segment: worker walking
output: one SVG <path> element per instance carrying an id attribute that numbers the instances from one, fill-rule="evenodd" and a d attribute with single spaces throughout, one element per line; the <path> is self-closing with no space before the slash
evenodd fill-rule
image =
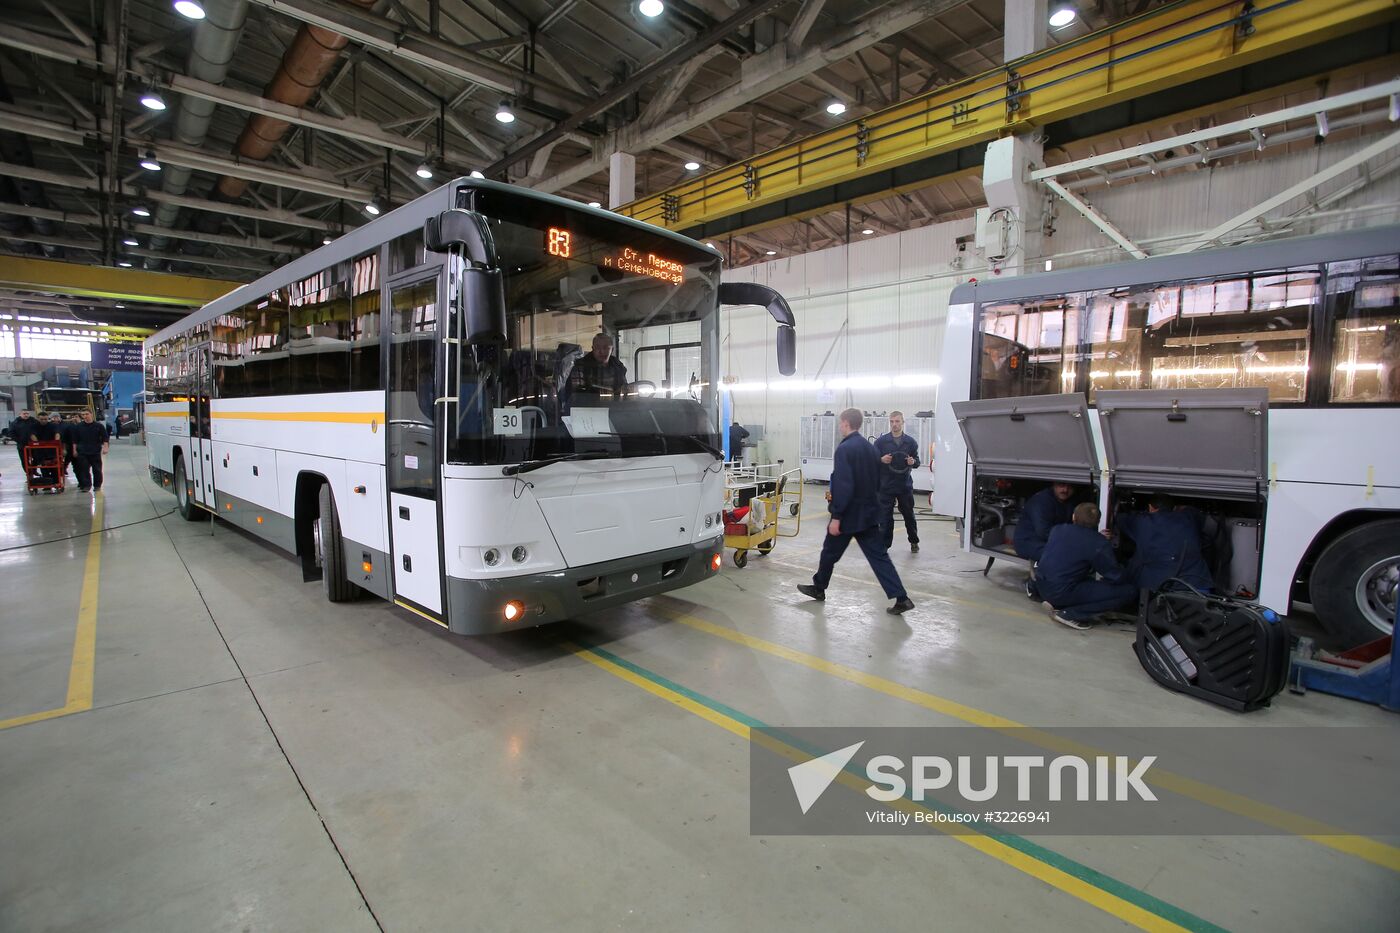
<path id="1" fill-rule="evenodd" d="M 21 411 L 18 417 L 10 422 L 9 427 L 10 436 L 16 445 L 20 459 L 22 470 L 24 465 L 23 452 L 33 438 L 33 434 L 38 425 L 38 421 L 33 417 L 31 411 L 26 409 Z"/>
<path id="2" fill-rule="evenodd" d="M 912 471 L 920 466 L 917 440 L 904 432 L 904 417 L 901 411 L 892 411 L 889 416 L 890 431 L 876 439 L 874 445 L 882 463 L 878 501 L 884 545 L 887 550 L 892 546 L 894 528 L 893 509 L 897 506 L 904 521 L 911 553 L 919 552 L 919 538 L 914 508 Z"/>
<path id="3" fill-rule="evenodd" d="M 864 418 L 860 410 L 852 408 L 842 412 L 837 420 L 842 439 L 836 448 L 830 483 L 831 499 L 829 509 L 831 516 L 821 553 L 819 567 L 810 585 L 798 585 L 797 590 L 811 598 L 822 602 L 836 565 L 854 538 L 869 563 L 887 597 L 896 600 L 887 612 L 898 615 L 914 608 L 883 543 L 880 525 L 878 498 L 882 465 L 874 447 L 858 433 Z"/>
<path id="4" fill-rule="evenodd" d="M 1037 583 L 1044 598 L 1054 609 L 1053 620 L 1072 628 L 1087 629 L 1098 614 L 1125 608 L 1136 599 L 1137 589 L 1129 580 L 1125 569 L 1118 563 L 1110 543 L 1098 529 L 1101 513 L 1094 503 L 1082 503 L 1073 510 L 1071 523 L 1056 525 L 1051 531 L 1037 567 Z"/>
<path id="5" fill-rule="evenodd" d="M 90 409 L 82 412 L 82 420 L 72 431 L 72 455 L 80 491 L 100 490 L 103 483 L 103 470 L 102 457 L 109 451 L 109 438 L 106 425 L 95 420 Z"/>

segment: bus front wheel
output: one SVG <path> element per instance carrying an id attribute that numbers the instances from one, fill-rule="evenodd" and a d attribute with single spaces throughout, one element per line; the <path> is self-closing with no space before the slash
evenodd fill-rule
<path id="1" fill-rule="evenodd" d="M 174 467 L 174 489 L 179 513 L 184 520 L 194 522 L 204 517 L 203 511 L 194 505 L 191 496 L 190 489 L 183 457 L 176 456 Z"/>
<path id="2" fill-rule="evenodd" d="M 346 602 L 357 598 L 359 587 L 347 579 L 344 545 L 330 485 L 321 485 L 319 492 L 319 511 L 314 529 L 317 561 L 321 566 L 323 589 L 329 602 Z"/>
<path id="3" fill-rule="evenodd" d="M 1349 647 L 1371 641 L 1393 632 L 1400 581 L 1400 519 L 1372 522 L 1344 533 L 1323 551 L 1312 571 L 1310 588 L 1316 613 L 1327 629 Z"/>

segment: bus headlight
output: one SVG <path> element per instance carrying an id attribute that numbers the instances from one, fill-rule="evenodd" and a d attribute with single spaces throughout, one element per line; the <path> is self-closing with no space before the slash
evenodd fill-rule
<path id="1" fill-rule="evenodd" d="M 522 563 L 528 558 L 528 552 L 525 546 L 516 546 L 512 551 L 512 560 L 516 563 Z"/>
<path id="2" fill-rule="evenodd" d="M 494 567 L 500 562 L 501 556 L 500 551 L 495 548 L 488 548 L 483 555 L 484 562 L 487 566 Z"/>

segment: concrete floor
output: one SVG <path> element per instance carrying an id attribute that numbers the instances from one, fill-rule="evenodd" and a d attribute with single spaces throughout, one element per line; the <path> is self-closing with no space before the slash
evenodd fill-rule
<path id="1" fill-rule="evenodd" d="M 949 838 L 751 837 L 748 828 L 748 742 L 652 684 L 660 677 L 766 723 L 787 725 L 960 724 L 939 708 L 822 665 L 825 661 L 1032 725 L 1238 725 L 1241 717 L 1156 688 L 1136 665 L 1127 631 L 1072 632 L 1052 623 L 1021 596 L 1009 568 L 982 579 L 943 523 L 924 522 L 924 553 L 894 552 L 918 609 L 893 619 L 853 548 L 823 606 L 801 599 L 791 588 L 811 575 L 822 527 L 813 520 L 769 557 L 672 596 L 513 636 L 463 640 L 377 600 L 332 607 L 289 558 L 226 526 L 181 522 L 170 498 L 143 479 L 144 448 L 116 446 L 102 495 L 24 496 L 11 446 L 0 451 L 0 930 L 505 930 L 1120 929 L 1125 920 L 1035 874 Z M 1400 898 L 1396 872 L 1298 837 L 1037 837 L 1038 844 L 1187 913 L 1183 928 L 1248 930 L 1394 929 Z M 1391 745 L 1400 734 L 1395 716 L 1313 693 L 1258 714 L 1272 724 L 1366 724 Z M 89 710 L 73 663 L 84 616 L 95 623 L 95 671 Z M 577 652 L 592 644 L 647 672 L 647 681 Z M 89 550 L 95 518 L 102 524 L 99 566 Z M 97 609 L 81 604 L 87 570 Z"/>

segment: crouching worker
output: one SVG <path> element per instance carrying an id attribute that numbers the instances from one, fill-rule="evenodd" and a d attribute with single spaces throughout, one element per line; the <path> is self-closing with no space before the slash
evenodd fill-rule
<path id="1" fill-rule="evenodd" d="M 1179 588 L 1178 580 L 1201 592 L 1210 592 L 1214 586 L 1211 574 L 1202 552 L 1203 515 L 1194 508 L 1177 506 L 1170 496 L 1158 493 L 1150 498 L 1148 511 L 1144 513 L 1119 513 L 1116 520 L 1116 530 L 1133 540 L 1136 550 L 1129 569 L 1137 586 L 1154 592 L 1164 588 Z"/>
<path id="2" fill-rule="evenodd" d="M 1128 579 L 1127 573 L 1115 558 L 1111 543 L 1097 530 L 1102 513 L 1093 503 L 1082 503 L 1074 509 L 1071 523 L 1056 525 L 1051 531 L 1037 567 L 1037 585 L 1042 596 L 1053 608 L 1053 620 L 1071 628 L 1087 629 L 1098 614 L 1128 608 L 1136 601 L 1137 589 Z"/>
<path id="3" fill-rule="evenodd" d="M 1057 526 L 1070 523 L 1072 518 L 1075 488 L 1067 483 L 1057 482 L 1041 490 L 1027 499 L 1022 509 L 1021 518 L 1014 535 L 1013 545 L 1016 555 L 1031 561 L 1031 569 L 1024 583 L 1024 589 L 1027 597 L 1037 601 L 1045 599 L 1037 584 L 1038 576 L 1036 566 L 1042 555 L 1052 530 Z"/>

